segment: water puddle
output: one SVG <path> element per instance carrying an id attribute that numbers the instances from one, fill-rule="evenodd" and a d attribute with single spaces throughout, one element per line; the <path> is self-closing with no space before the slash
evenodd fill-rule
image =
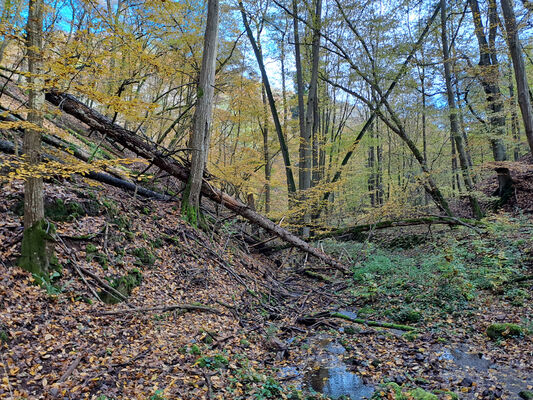
<path id="1" fill-rule="evenodd" d="M 353 400 L 368 399 L 372 396 L 374 389 L 372 386 L 364 384 L 361 378 L 352 372 L 347 371 L 346 366 L 338 366 L 336 367 L 320 367 L 309 377 L 309 383 L 312 389 L 334 399 L 338 399 L 342 396 L 348 397 Z"/>
<path id="2" fill-rule="evenodd" d="M 313 356 L 311 372 L 306 375 L 306 382 L 308 387 L 333 399 L 344 398 L 348 398 L 352 400 L 358 400 L 367 399 L 371 397 L 374 391 L 373 386 L 365 384 L 359 376 L 349 371 L 343 361 L 342 356 L 347 350 L 333 338 L 327 335 L 320 335 L 310 339 L 308 343 L 313 350 Z"/>

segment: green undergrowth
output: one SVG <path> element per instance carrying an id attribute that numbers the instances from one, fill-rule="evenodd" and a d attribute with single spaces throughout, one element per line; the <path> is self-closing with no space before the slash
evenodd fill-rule
<path id="1" fill-rule="evenodd" d="M 531 297 L 530 293 L 515 282 L 530 274 L 525 266 L 531 256 L 530 250 L 533 227 L 525 218 L 499 217 L 489 222 L 485 221 L 485 231 L 482 236 L 462 228 L 440 234 L 434 242 L 429 240 L 411 249 L 383 248 L 374 243 L 337 242 L 330 239 L 322 243 L 325 251 L 332 253 L 352 265 L 352 276 L 348 293 L 354 300 L 359 309 L 360 317 L 386 317 L 399 323 L 416 324 L 435 314 L 450 314 L 474 307 L 474 300 L 486 290 L 517 307 L 523 306 Z"/>
<path id="2" fill-rule="evenodd" d="M 134 288 L 140 285 L 142 281 L 142 273 L 136 268 L 132 268 L 126 275 L 115 278 L 109 280 L 109 285 L 120 293 L 125 297 L 127 297 L 130 295 Z M 110 304 L 115 304 L 121 301 L 117 297 L 112 294 L 102 290 L 99 294 L 100 299 L 105 303 Z"/>
<path id="3" fill-rule="evenodd" d="M 410 388 L 402 387 L 395 383 L 390 383 L 384 384 L 378 387 L 371 399 L 374 400 L 382 400 L 394 398 L 396 400 L 438 400 L 439 396 L 436 394 L 422 389 L 418 387 Z M 456 393 L 450 392 L 438 393 L 441 394 L 445 394 L 447 398 L 454 400 L 459 398 Z"/>

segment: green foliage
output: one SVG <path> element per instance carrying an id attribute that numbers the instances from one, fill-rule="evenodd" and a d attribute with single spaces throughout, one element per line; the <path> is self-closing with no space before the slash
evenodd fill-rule
<path id="1" fill-rule="evenodd" d="M 374 393 L 371 399 L 374 400 L 383 400 L 391 398 L 390 396 L 396 400 L 438 400 L 438 397 L 434 394 L 424 390 L 420 388 L 416 388 L 408 390 L 406 390 L 395 383 L 391 382 L 380 386 Z"/>
<path id="2" fill-rule="evenodd" d="M 125 275 L 121 277 L 115 278 L 110 281 L 110 286 L 117 290 L 119 292 L 126 297 L 130 295 L 132 291 L 135 287 L 139 286 L 142 281 L 142 275 L 140 271 L 136 268 L 134 268 Z M 102 301 L 108 304 L 117 304 L 120 300 L 110 293 L 103 291 L 98 294 Z"/>
<path id="3" fill-rule="evenodd" d="M 50 204 L 45 205 L 45 217 L 57 222 L 72 221 L 78 218 L 79 216 L 86 215 L 84 208 L 79 203 L 71 201 L 65 202 L 59 198 Z"/>
<path id="4" fill-rule="evenodd" d="M 407 307 L 402 309 L 397 313 L 395 314 L 394 318 L 397 322 L 404 323 L 416 323 L 422 320 L 422 313 L 409 307 Z"/>
<path id="5" fill-rule="evenodd" d="M 278 398 L 282 395 L 283 390 L 280 384 L 273 378 L 269 377 L 259 390 L 255 395 L 255 398 L 259 400 L 265 399 Z"/>
<path id="6" fill-rule="evenodd" d="M 152 266 L 155 262 L 157 257 L 146 248 L 143 247 L 133 248 L 132 253 L 137 259 L 136 263 L 137 265 Z"/>
<path id="7" fill-rule="evenodd" d="M 519 394 L 520 397 L 525 400 L 533 400 L 533 391 L 521 391 Z"/>
<path id="8" fill-rule="evenodd" d="M 487 328 L 486 333 L 489 338 L 493 340 L 498 340 L 507 337 L 518 337 L 522 336 L 525 332 L 524 328 L 519 325 L 510 323 L 497 323 L 491 325 Z"/>
<path id="9" fill-rule="evenodd" d="M 159 248 L 163 247 L 164 243 L 162 238 L 158 237 L 151 241 L 151 246 L 156 249 Z"/>
<path id="10" fill-rule="evenodd" d="M 149 400 L 166 400 L 166 398 L 163 394 L 163 391 L 161 390 L 156 390 L 153 395 L 152 394 L 149 398 Z"/>
<path id="11" fill-rule="evenodd" d="M 193 345 L 189 347 L 188 351 L 190 354 L 197 355 L 201 355 L 202 353 L 202 351 L 198 345 L 194 344 Z"/>
<path id="12" fill-rule="evenodd" d="M 11 337 L 8 332 L 8 331 L 4 329 L 0 329 L 0 344 L 8 343 L 11 339 Z"/>
<path id="13" fill-rule="evenodd" d="M 524 266 L 527 255 L 527 242 L 518 240 L 511 241 L 500 231 L 532 230 L 531 226 L 522 221 L 514 220 L 510 223 L 505 221 L 492 224 L 493 234 L 481 236 L 458 235 L 442 238 L 438 245 L 425 244 L 406 256 L 404 251 L 378 248 L 370 242 L 366 247 L 359 243 L 327 241 L 323 242 L 324 250 L 339 257 L 344 253 L 344 258 L 353 262 L 353 284 L 348 290 L 361 308 L 358 314 L 369 316 L 389 316 L 399 322 L 419 322 L 423 316 L 419 310 L 423 310 L 426 315 L 444 313 L 448 314 L 470 307 L 480 290 L 489 290 L 502 295 L 506 287 L 515 278 L 527 274 Z M 527 300 L 529 294 L 521 289 L 512 288 L 505 291 L 504 297 L 513 304 L 519 306 Z M 504 228 L 497 228 L 503 224 Z"/>
<path id="14" fill-rule="evenodd" d="M 199 358 L 196 362 L 197 365 L 202 368 L 207 368 L 213 370 L 220 369 L 228 365 L 229 361 L 225 356 L 218 354 L 211 357 L 205 356 Z"/>
<path id="15" fill-rule="evenodd" d="M 519 307 L 520 306 L 524 306 L 524 302 L 531 297 L 529 293 L 523 289 L 518 288 L 514 288 L 509 290 L 505 292 L 504 297 L 507 301 L 508 299 L 512 305 L 515 306 Z"/>

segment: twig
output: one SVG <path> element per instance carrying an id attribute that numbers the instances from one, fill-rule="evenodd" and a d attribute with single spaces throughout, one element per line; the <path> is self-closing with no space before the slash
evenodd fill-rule
<path id="1" fill-rule="evenodd" d="M 72 362 L 65 372 L 61 377 L 58 382 L 60 383 L 65 382 L 74 371 L 77 367 L 82 359 L 85 355 L 84 353 L 80 353 L 76 359 Z"/>
<path id="2" fill-rule="evenodd" d="M 82 280 L 91 292 L 97 301 L 101 301 L 100 297 L 98 295 L 94 289 L 85 278 L 83 274 L 81 272 L 77 265 L 73 260 L 72 263 L 72 264 L 75 270 L 78 274 Z"/>
<path id="3" fill-rule="evenodd" d="M 213 390 L 211 381 L 209 373 L 206 373 L 206 372 L 202 370 L 202 373 L 207 384 L 208 390 L 208 394 L 207 392 L 208 398 L 209 399 L 213 399 Z"/>
<path id="4" fill-rule="evenodd" d="M 82 272 L 92 278 L 107 292 L 117 299 L 121 301 L 125 301 L 127 298 L 121 293 L 106 283 L 99 277 L 90 271 L 80 266 L 78 266 L 81 272 Z"/>

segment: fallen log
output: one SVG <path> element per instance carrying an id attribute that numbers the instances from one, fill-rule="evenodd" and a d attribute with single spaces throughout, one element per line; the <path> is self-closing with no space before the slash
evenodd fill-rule
<path id="1" fill-rule="evenodd" d="M 462 218 L 458 218 L 447 216 L 439 216 L 435 215 L 418 218 L 384 221 L 371 224 L 366 224 L 342 228 L 316 235 L 310 238 L 311 241 L 316 241 L 331 238 L 343 241 L 362 241 L 366 239 L 363 233 L 375 230 L 399 227 L 431 225 L 465 226 L 481 235 L 481 231 L 475 227 L 484 225 L 478 221 Z M 268 255 L 293 247 L 290 245 L 283 245 L 268 247 L 264 247 L 261 252 Z"/>
<path id="2" fill-rule="evenodd" d="M 50 92 L 45 95 L 47 101 L 86 124 L 92 129 L 112 138 L 139 156 L 149 160 L 155 165 L 183 182 L 188 181 L 189 170 L 174 158 L 169 156 L 165 148 L 152 143 L 130 131 L 114 123 L 108 118 L 80 102 L 72 95 L 55 92 Z M 295 247 L 312 255 L 344 273 L 348 273 L 348 269 L 338 261 L 315 248 L 264 216 L 257 213 L 246 205 L 214 187 L 204 179 L 201 192 L 203 196 L 223 205 L 230 210 L 274 234 Z"/>
<path id="3" fill-rule="evenodd" d="M 479 224 L 479 222 L 467 219 L 463 219 L 446 216 L 429 216 L 425 217 L 399 220 L 384 221 L 371 224 L 367 224 L 343 228 L 317 235 L 312 238 L 314 240 L 319 240 L 329 238 L 356 238 L 360 233 L 375 230 L 399 227 L 425 225 L 450 225 L 448 226 L 462 225 L 474 230 L 478 233 L 480 232 L 473 225 Z"/>
<path id="4" fill-rule="evenodd" d="M 173 200 L 171 196 L 166 195 L 144 188 L 133 183 L 116 177 L 106 173 L 90 171 L 84 177 L 128 191 L 135 193 L 143 197 L 149 198 L 161 201 L 168 201 Z M 13 143 L 6 140 L 0 139 L 0 152 L 8 154 L 15 154 L 15 147 Z M 45 154 L 44 156 L 49 159 L 57 160 L 56 158 Z M 23 148 L 19 145 L 19 149 Z"/>
<path id="5" fill-rule="evenodd" d="M 416 328 L 406 325 L 383 322 L 360 319 L 361 318 L 353 318 L 345 314 L 340 312 L 328 311 L 320 312 L 310 315 L 306 315 L 298 318 L 297 322 L 307 326 L 314 325 L 322 320 L 327 319 L 340 319 L 355 323 L 364 325 L 368 326 L 385 328 L 390 329 L 395 329 L 409 332 L 412 331 L 416 331 Z"/>

